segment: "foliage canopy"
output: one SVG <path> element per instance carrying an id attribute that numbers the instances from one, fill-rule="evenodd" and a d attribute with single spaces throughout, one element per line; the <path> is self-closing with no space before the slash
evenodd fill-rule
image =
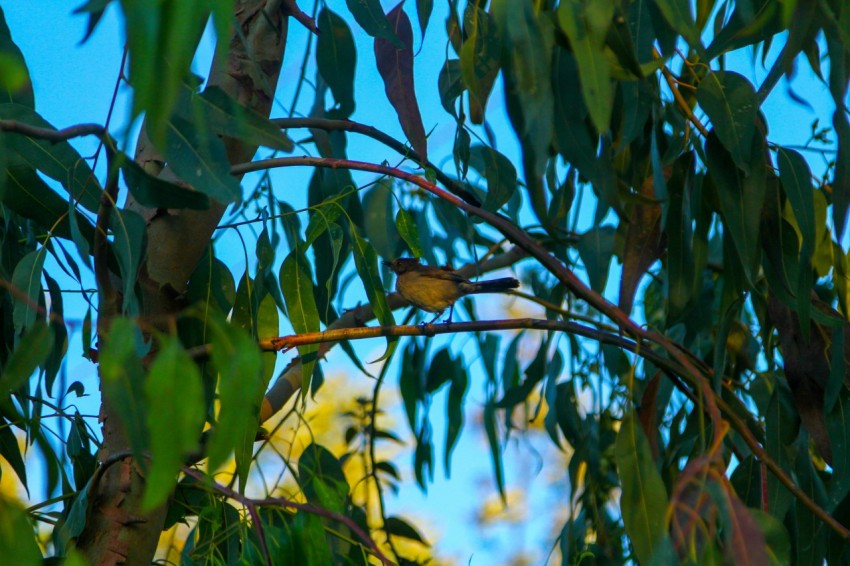
<path id="1" fill-rule="evenodd" d="M 441 457 L 446 471 L 469 414 L 479 413 L 490 451 L 495 489 L 506 500 L 504 448 L 538 417 L 555 447 L 564 452 L 570 492 L 554 542 L 564 563 L 596 562 L 843 563 L 850 559 L 850 325 L 846 224 L 850 197 L 850 125 L 847 106 L 850 71 L 850 6 L 840 0 L 605 0 L 453 0 L 435 12 L 432 0 L 401 3 L 386 12 L 378 0 L 312 3 L 240 1 L 190 2 L 121 0 L 127 63 L 117 81 L 132 86 L 132 118 L 144 119 L 138 141 L 115 140 L 128 125 L 51 125 L 39 115 L 26 62 L 0 10 L 0 451 L 6 472 L 28 487 L 27 450 L 37 450 L 46 460 L 47 496 L 27 511 L 0 495 L 0 546 L 15 547 L 12 563 L 34 563 L 44 554 L 72 561 L 150 563 L 163 530 L 185 522 L 180 559 L 187 563 L 410 563 L 428 558 L 428 545 L 410 519 L 386 515 L 383 495 L 401 482 L 400 468 L 375 449 L 407 437 L 415 479 L 425 491 Z M 515 303 L 532 305 L 540 316 L 485 320 L 473 300 L 458 305 L 468 322 L 412 326 L 397 310 L 404 305 L 380 261 L 404 255 L 459 268 L 468 277 L 513 267 L 524 282 Z M 262 425 L 299 419 L 323 385 L 322 361 L 335 345 L 347 354 L 350 367 L 373 379 L 373 393 L 345 415 L 344 452 L 310 443 L 285 456 Z M 769 128 L 797 116 L 769 115 L 764 106 L 782 77 L 790 78 L 803 66 L 828 89 L 834 105 L 831 125 L 802 127 L 795 145 L 774 143 Z M 96 361 L 102 398 L 100 426 L 73 409 L 83 384 L 56 385 L 72 354 Z M 260 459 L 271 454 L 292 483 L 258 498 L 246 496 Z M 210 72 L 201 79 L 189 73 L 208 21 L 219 38 Z M 382 421 L 394 371 L 407 423 L 395 430 Z M 247 258 L 237 273 L 218 234 L 238 231 Z M 79 8 L 93 34 L 113 2 L 91 0 Z M 279 82 L 298 85 L 283 117 L 269 119 Z M 359 123 L 357 110 L 380 99 L 392 110 L 381 123 Z M 365 137 L 383 146 L 385 158 L 359 161 L 352 140 Z M 435 84 L 414 84 L 420 67 L 445 48 Z M 372 337 L 387 341 L 380 360 L 365 359 L 355 340 Z M 446 438 L 435 439 L 432 403 L 445 398 Z M 101 140 L 96 154 L 82 157 L 71 142 L 85 135 Z M 49 409 L 69 421 L 63 437 L 43 418 Z M 281 70 L 286 47 L 304 62 L 299 72 Z M 436 123 L 451 124 L 451 144 L 439 145 L 433 132 Z M 47 543 L 38 548 L 30 521 L 50 525 Z M 421 101 L 439 101 L 444 115 L 422 117 Z M 64 308 L 72 285 L 82 289 L 83 307 Z M 310 30 L 307 45 L 292 44 L 292 25 Z M 514 156 L 498 135 L 508 130 L 520 144 Z M 298 186 L 292 167 L 309 168 L 310 181 Z M 758 85 L 747 68 L 753 61 L 767 71 Z M 298 356 L 275 369 L 276 359 L 296 348 Z M 366 70 L 383 83 L 363 85 Z M 374 50 L 356 48 L 366 33 Z"/>

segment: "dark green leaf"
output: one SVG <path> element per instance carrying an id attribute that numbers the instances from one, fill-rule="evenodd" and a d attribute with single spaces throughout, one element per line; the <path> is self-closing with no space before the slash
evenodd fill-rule
<path id="1" fill-rule="evenodd" d="M 558 8 L 559 23 L 569 38 L 577 62 L 582 92 L 592 120 L 599 132 L 608 132 L 613 103 L 613 95 L 608 62 L 603 50 L 606 28 L 601 35 L 594 32 L 591 16 L 594 4 L 581 2 L 580 0 L 564 0 Z M 612 13 L 608 15 L 606 25 L 610 24 L 613 13 L 613 4 L 599 3 L 610 7 Z"/>
<path id="2" fill-rule="evenodd" d="M 356 270 L 363 284 L 368 299 L 376 317 L 383 327 L 395 325 L 393 314 L 386 301 L 386 293 L 380 277 L 377 261 L 377 254 L 371 244 L 359 236 L 353 224 L 350 227 Z M 387 359 L 393 352 L 398 339 L 394 337 L 387 337 L 387 349 L 385 353 L 380 359 Z"/>
<path id="3" fill-rule="evenodd" d="M 39 300 L 41 292 L 41 279 L 44 263 L 47 253 L 47 249 L 42 247 L 29 253 L 20 260 L 13 271 L 11 283 L 13 288 L 17 291 L 13 296 L 14 304 L 13 317 L 15 333 L 20 334 L 31 327 L 35 323 L 39 308 Z"/>
<path id="4" fill-rule="evenodd" d="M 455 101 L 462 94 L 466 87 L 463 82 L 460 60 L 454 59 L 448 59 L 445 63 L 440 72 L 438 79 L 438 88 L 442 106 L 447 112 L 456 117 Z"/>
<path id="5" fill-rule="evenodd" d="M 216 134 L 221 134 L 238 139 L 250 145 L 263 146 L 282 151 L 291 152 L 295 144 L 281 130 L 265 117 L 244 106 L 226 93 L 221 88 L 214 86 L 209 86 L 198 96 L 193 96 L 190 101 L 194 108 L 199 108 L 205 122 Z M 189 119 L 193 116 L 198 116 L 197 111 L 183 117 Z"/>
<path id="6" fill-rule="evenodd" d="M 469 89 L 470 97 L 470 118 L 473 123 L 479 124 L 483 123 L 485 108 L 500 67 L 501 53 L 501 45 L 495 24 L 489 14 L 484 10 L 473 5 L 469 5 L 466 10 L 464 28 L 468 36 L 464 42 L 460 51 L 461 70 L 464 82 Z"/>
<path id="7" fill-rule="evenodd" d="M 702 49 L 698 31 L 694 23 L 693 18 L 690 12 L 690 2 L 683 0 L 654 0 L 655 4 L 659 9 L 667 21 L 688 43 L 693 48 L 698 49 Z"/>
<path id="8" fill-rule="evenodd" d="M 418 20 L 421 31 L 421 34 L 423 41 L 433 8 L 433 0 L 416 0 L 416 4 Z"/>
<path id="9" fill-rule="evenodd" d="M 26 331 L 18 344 L 7 360 L 0 382 L 0 395 L 4 396 L 14 392 L 28 380 L 34 372 L 44 361 L 51 351 L 54 341 L 54 336 L 49 326 L 40 320 L 34 322 Z"/>
<path id="10" fill-rule="evenodd" d="M 488 190 L 483 207 L 490 211 L 496 211 L 509 201 L 516 191 L 517 183 L 517 171 L 509 159 L 494 149 L 481 145 L 475 145 L 470 148 L 469 164 L 486 177 Z"/>
<path id="11" fill-rule="evenodd" d="M 446 435 L 446 440 L 444 464 L 447 476 L 450 476 L 450 469 L 451 455 L 456 443 L 464 423 L 463 410 L 464 398 L 466 394 L 468 385 L 468 377 L 465 370 L 460 365 L 460 360 L 455 360 L 456 367 L 453 373 L 447 401 L 447 417 L 448 423 Z"/>
<path id="12" fill-rule="evenodd" d="M 299 478 L 299 484 L 308 501 L 328 510 L 338 513 L 344 513 L 349 491 L 349 486 L 347 482 L 340 463 L 327 449 L 313 442 L 305 448 L 298 461 Z"/>
<path id="13" fill-rule="evenodd" d="M 490 450 L 494 476 L 502 501 L 506 501 L 504 478 L 504 471 L 502 453 L 502 448 L 498 436 L 496 418 L 496 407 L 494 403 L 489 402 L 484 406 L 483 417 L 484 425 Z"/>
<path id="14" fill-rule="evenodd" d="M 758 525 L 766 544 L 766 549 L 770 562 L 771 566 L 779 566 L 791 563 L 791 550 L 792 542 L 784 525 L 774 517 L 757 509 L 749 508 L 748 511 Z"/>
<path id="15" fill-rule="evenodd" d="M 188 455 L 197 448 L 205 417 L 205 403 L 200 371 L 176 338 L 162 336 L 159 340 L 160 350 L 150 369 L 144 385 L 145 398 L 147 403 L 147 425 L 151 440 L 151 465 L 146 476 L 146 488 L 142 505 L 144 509 L 153 509 L 165 502 L 176 484 L 179 471 Z"/>
<path id="16" fill-rule="evenodd" d="M 702 80 L 697 91 L 697 101 L 709 117 L 719 140 L 729 152 L 736 165 L 745 172 L 749 174 L 754 147 L 753 142 L 758 105 L 757 95 L 751 83 L 740 74 L 729 71 L 710 72 Z M 761 161 L 760 155 L 755 156 Z"/>
<path id="17" fill-rule="evenodd" d="M 649 444 L 634 413 L 629 413 L 622 422 L 615 445 L 615 456 L 622 492 L 620 503 L 624 524 L 639 562 L 649 562 L 657 545 L 664 536 L 666 531 L 665 518 L 667 506 L 667 492 L 653 460 Z"/>
<path id="18" fill-rule="evenodd" d="M 613 252 L 615 228 L 609 224 L 598 228 L 593 228 L 582 235 L 577 246 L 579 253 L 585 266 L 592 289 L 600 293 L 604 291 L 607 282 L 610 263 Z"/>
<path id="19" fill-rule="evenodd" d="M 109 334 L 99 352 L 101 387 L 103 394 L 121 420 L 135 454 L 140 454 L 150 446 L 147 427 L 147 405 L 145 401 L 144 390 L 145 372 L 141 362 L 141 357 L 146 351 L 139 328 L 128 318 L 116 318 L 110 325 Z"/>
<path id="20" fill-rule="evenodd" d="M 26 467 L 21 450 L 19 446 L 18 440 L 11 427 L 4 419 L 0 419 L 0 456 L 8 463 L 19 479 L 26 490 L 28 490 Z"/>
<path id="21" fill-rule="evenodd" d="M 346 118 L 352 114 L 355 108 L 354 91 L 354 82 L 356 63 L 356 49 L 353 36 L 350 29 L 343 19 L 325 7 L 319 14 L 317 19 L 319 32 L 316 49 L 316 59 L 319 72 L 330 88 L 338 106 L 327 114 L 336 118 Z"/>
<path id="22" fill-rule="evenodd" d="M 408 246 L 414 257 L 422 257 L 424 253 L 420 242 L 418 228 L 411 214 L 402 208 L 399 208 L 395 220 L 396 228 L 399 234 Z"/>
<path id="23" fill-rule="evenodd" d="M 209 197 L 203 193 L 150 175 L 139 165 L 126 157 L 122 165 L 123 175 L 129 189 L 136 201 L 147 207 L 154 208 L 184 209 L 205 210 L 210 207 Z M 72 233 L 75 225 L 72 221 Z"/>
<path id="24" fill-rule="evenodd" d="M 830 413 L 825 415 L 827 432 L 829 436 L 832 455 L 831 463 L 833 470 L 833 477 L 829 487 L 829 503 L 831 508 L 839 504 L 850 491 L 850 393 L 843 387 Z"/>
<path id="25" fill-rule="evenodd" d="M 404 538 L 418 542 L 425 545 L 429 545 L 418 531 L 406 521 L 398 517 L 393 516 L 387 518 L 384 524 L 384 529 L 388 534 Z"/>
<path id="26" fill-rule="evenodd" d="M 166 125 L 165 146 L 165 155 L 169 163 L 181 179 L 197 190 L 225 204 L 238 200 L 241 196 L 239 181 L 230 174 L 230 166 L 223 141 L 211 131 L 209 125 L 198 121 L 192 122 L 178 116 L 173 116 Z"/>
<path id="27" fill-rule="evenodd" d="M 110 217 L 110 226 L 114 235 L 113 249 L 118 260 L 123 286 L 123 312 L 131 314 L 135 312 L 135 300 L 134 289 L 143 255 L 146 250 L 146 224 L 143 218 L 138 213 L 128 210 L 115 210 Z"/>
<path id="28" fill-rule="evenodd" d="M 34 138 L 26 135 L 9 133 L 5 135 L 5 142 L 9 150 L 15 152 L 11 159 L 14 166 L 26 165 L 39 171 L 62 184 L 69 195 L 68 199 L 77 202 L 90 212 L 98 211 L 100 195 L 100 187 L 89 165 L 67 141 L 53 142 Z M 0 104 L 0 118 L 19 121 L 40 128 L 55 130 L 55 128 L 32 109 L 18 104 Z"/>
<path id="29" fill-rule="evenodd" d="M 33 527 L 28 518 L 27 512 L 5 496 L 0 496 L 0 547 L 4 548 L 3 560 L 9 564 L 13 564 L 25 566 L 31 566 L 42 564 L 42 554 L 37 541 Z M 2 20 L 2 13 L 0 10 L 0 24 L 6 24 Z"/>
<path id="30" fill-rule="evenodd" d="M 357 22 L 369 36 L 376 38 L 382 38 L 388 41 L 401 50 L 402 44 L 388 18 L 383 11 L 379 0 L 346 0 L 346 4 Z"/>

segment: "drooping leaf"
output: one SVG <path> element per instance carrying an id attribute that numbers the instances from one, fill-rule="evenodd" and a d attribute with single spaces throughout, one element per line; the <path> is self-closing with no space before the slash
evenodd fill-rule
<path id="1" fill-rule="evenodd" d="M 412 540 L 426 545 L 428 544 L 418 531 L 406 521 L 398 517 L 393 516 L 387 518 L 384 524 L 384 529 L 388 534 Z"/>
<path id="2" fill-rule="evenodd" d="M 0 419 L 0 456 L 7 462 L 21 482 L 21 483 L 28 492 L 27 470 L 19 443 L 10 423 L 6 422 L 5 419 Z"/>
<path id="3" fill-rule="evenodd" d="M 401 50 L 403 46 L 402 40 L 396 35 L 397 31 L 386 14 L 384 12 L 381 6 L 380 0 L 346 0 L 346 4 L 357 22 L 370 37 L 380 38 L 389 42 Z"/>
<path id="4" fill-rule="evenodd" d="M 202 116 L 203 121 L 210 127 L 215 134 L 233 137 L 253 146 L 264 146 L 286 152 L 291 152 L 295 144 L 276 126 L 269 120 L 251 109 L 244 106 L 217 86 L 208 86 L 202 93 L 191 97 L 192 117 Z M 183 117 L 189 119 L 191 114 L 185 112 L 182 107 L 178 107 L 178 112 L 184 112 Z"/>
<path id="5" fill-rule="evenodd" d="M 570 41 L 578 66 L 583 96 L 594 124 L 599 132 L 608 132 L 613 103 L 613 93 L 608 62 L 603 50 L 607 29 L 613 15 L 613 4 L 605 2 L 595 4 L 582 2 L 578 0 L 568 0 L 559 4 L 558 15 L 560 24 Z M 592 17 L 594 7 L 605 6 L 611 11 L 600 18 L 605 25 L 604 29 L 594 26 Z"/>
<path id="6" fill-rule="evenodd" d="M 343 19 L 325 7 L 319 14 L 317 19 L 319 32 L 316 49 L 316 59 L 319 72 L 330 88 L 338 107 L 328 112 L 329 117 L 346 118 L 352 114 L 355 108 L 354 91 L 354 81 L 356 65 L 356 49 L 353 36 L 350 29 Z"/>
<path id="7" fill-rule="evenodd" d="M 658 544 L 666 533 L 665 517 L 667 504 L 667 493 L 660 475 L 657 470 L 651 453 L 650 446 L 634 413 L 629 413 L 622 422 L 615 445 L 615 457 L 622 491 L 620 506 L 626 530 L 639 561 L 643 563 L 648 562 Z"/>
<path id="8" fill-rule="evenodd" d="M 225 322 L 220 316 L 208 317 L 212 334 L 212 360 L 219 372 L 219 397 L 220 407 L 217 422 L 207 448 L 210 469 L 215 470 L 224 463 L 231 453 L 235 455 L 236 471 L 239 477 L 239 490 L 244 491 L 253 454 L 253 445 L 259 425 L 259 414 L 266 386 L 263 376 L 263 362 L 255 340 L 245 331 Z"/>
<path id="9" fill-rule="evenodd" d="M 654 2 L 667 21 L 688 43 L 693 48 L 698 49 L 702 49 L 702 45 L 699 37 L 699 32 L 696 28 L 690 9 L 690 3 L 679 0 L 654 0 Z"/>
<path id="10" fill-rule="evenodd" d="M 4 397 L 14 392 L 26 382 L 49 355 L 54 342 L 54 335 L 49 326 L 40 320 L 34 322 L 26 331 L 7 361 L 0 379 L 0 397 Z"/>
<path id="11" fill-rule="evenodd" d="M 343 472 L 341 463 L 325 448 L 315 443 L 311 443 L 303 451 L 298 461 L 299 484 L 308 501 L 328 510 L 338 513 L 344 513 L 350 488 Z"/>
<path id="12" fill-rule="evenodd" d="M 762 531 L 753 516 L 737 496 L 725 477 L 712 477 L 708 485 L 708 492 L 712 497 L 717 505 L 725 539 L 724 552 L 727 562 L 756 566 L 769 563 L 767 549 Z"/>
<path id="13" fill-rule="evenodd" d="M 447 416 L 448 424 L 446 434 L 446 439 L 444 465 L 446 472 L 449 477 L 451 468 L 451 456 L 464 423 L 463 411 L 464 399 L 468 386 L 468 377 L 466 372 L 460 365 L 460 360 L 456 359 L 453 362 L 456 369 L 452 374 L 447 403 Z"/>
<path id="14" fill-rule="evenodd" d="M 498 36 L 495 23 L 487 12 L 477 6 L 469 5 L 466 10 L 465 27 L 468 36 L 460 51 L 460 60 L 464 83 L 468 87 L 470 95 L 470 120 L 477 125 L 483 123 L 485 107 L 499 71 L 501 55 L 501 43 Z"/>
<path id="15" fill-rule="evenodd" d="M 417 15 L 423 41 L 433 9 L 433 0 L 416 0 Z"/>
<path id="16" fill-rule="evenodd" d="M 469 164 L 487 179 L 487 194 L 483 206 L 486 210 L 495 211 L 507 203 L 516 191 L 517 183 L 517 171 L 509 159 L 499 152 L 489 147 L 478 144 L 470 147 Z"/>
<path id="17" fill-rule="evenodd" d="M 207 210 L 210 205 L 209 197 L 203 193 L 150 175 L 135 161 L 126 158 L 122 165 L 122 171 L 127 185 L 135 200 L 144 206 L 152 208 L 182 209 Z"/>
<path id="18" fill-rule="evenodd" d="M 14 103 L 23 105 L 30 108 L 34 108 L 35 104 L 32 84 L 26 62 L 19 48 L 13 41 L 4 13 L 0 9 L 0 103 Z"/>
<path id="19" fill-rule="evenodd" d="M 438 87 L 441 103 L 443 107 L 448 113 L 457 118 L 457 112 L 455 108 L 455 102 L 461 95 L 466 88 L 463 82 L 461 64 L 460 60 L 456 59 L 448 59 L 443 66 L 438 77 Z"/>
<path id="20" fill-rule="evenodd" d="M 413 43 L 412 28 L 409 20 L 402 8 L 403 2 L 398 5 L 386 16 L 401 45 L 396 44 L 386 37 L 375 37 L 374 48 L 378 71 L 384 83 L 386 95 L 396 112 L 402 128 L 412 147 L 423 159 L 427 159 L 427 141 L 414 86 L 413 59 Z"/>
<path id="21" fill-rule="evenodd" d="M 756 266 L 759 238 L 759 223 L 752 220 L 752 211 L 760 211 L 765 198 L 766 186 L 764 159 L 757 159 L 751 165 L 749 175 L 738 169 L 731 155 L 721 143 L 716 135 L 710 134 L 705 145 L 709 174 L 715 182 L 725 228 L 730 234 L 747 280 L 752 283 Z M 759 141 L 756 146 L 761 147 L 764 143 Z"/>
<path id="22" fill-rule="evenodd" d="M 10 160 L 15 167 L 26 165 L 61 183 L 69 195 L 68 199 L 78 203 L 91 213 L 98 210 L 100 195 L 100 186 L 87 162 L 67 141 L 53 142 L 19 134 L 7 133 L 4 137 L 7 149 L 14 153 Z M 21 104 L 0 104 L 0 118 L 17 121 L 40 128 L 55 130 L 53 126 L 32 109 Z"/>
<path id="23" fill-rule="evenodd" d="M 503 502 L 506 502 L 504 472 L 504 467 L 502 455 L 502 449 L 497 431 L 496 415 L 495 413 L 496 407 L 494 403 L 488 402 L 484 408 L 483 417 L 484 425 L 489 445 L 493 469 L 493 473 L 497 487 Z"/>
<path id="24" fill-rule="evenodd" d="M 111 323 L 109 333 L 99 351 L 101 386 L 102 392 L 120 419 L 124 429 L 130 440 L 133 451 L 137 456 L 149 447 L 149 436 L 147 426 L 147 406 L 144 393 L 145 372 L 140 359 L 147 352 L 147 347 L 142 341 L 141 332 L 134 322 L 126 318 L 116 318 Z"/>
<path id="25" fill-rule="evenodd" d="M 702 80 L 697 91 L 697 101 L 709 117 L 717 137 L 730 154 L 736 165 L 746 173 L 749 173 L 754 150 L 753 139 L 755 131 L 758 108 L 757 96 L 751 83 L 740 74 L 729 71 L 720 71 L 707 74 Z"/>
<path id="26" fill-rule="evenodd" d="M 238 180 L 230 174 L 230 167 L 223 141 L 211 131 L 208 125 L 197 121 L 193 122 L 175 115 L 166 124 L 164 153 L 169 163 L 182 180 L 197 190 L 223 203 L 229 203 L 239 199 L 241 192 Z"/>
<path id="27" fill-rule="evenodd" d="M 13 320 L 16 334 L 20 334 L 34 325 L 39 311 L 39 296 L 41 292 L 41 278 L 47 250 L 43 247 L 29 253 L 20 260 L 13 271 L 11 283 L 13 288 L 17 291 L 13 296 L 14 301 Z"/>
<path id="28" fill-rule="evenodd" d="M 42 563 L 42 553 L 37 542 L 34 529 L 29 520 L 27 512 L 3 494 L 0 498 L 0 547 L 4 548 L 4 560 L 11 564 L 34 565 Z M 1 19 L 0 23 L 6 24 Z M 0 18 L 2 18 L 2 12 L 0 12 Z"/>
<path id="29" fill-rule="evenodd" d="M 578 250 L 586 269 L 591 286 L 596 291 L 603 292 L 607 283 L 609 268 L 613 252 L 615 228 L 609 224 L 601 227 L 591 229 L 582 235 L 577 246 Z"/>
<path id="30" fill-rule="evenodd" d="M 354 252 L 355 266 L 358 274 L 363 284 L 368 299 L 378 321 L 384 326 L 396 325 L 392 312 L 387 303 L 384 287 L 380 278 L 377 261 L 377 255 L 372 245 L 361 237 L 354 226 L 350 225 L 352 244 L 352 248 Z M 397 337 L 387 337 L 387 350 L 381 359 L 387 359 L 392 353 L 397 343 Z"/>
<path id="31" fill-rule="evenodd" d="M 285 259 L 282 265 L 280 273 L 280 283 L 286 304 L 290 322 L 295 332 L 300 333 L 314 332 L 319 330 L 319 315 L 313 290 L 313 284 L 310 265 L 305 256 L 302 246 L 297 246 Z M 302 392 L 308 391 L 311 378 L 316 361 L 317 345 L 305 345 L 298 348 L 302 366 Z"/>
<path id="32" fill-rule="evenodd" d="M 396 228 L 399 234 L 408 246 L 414 257 L 422 257 L 424 254 L 420 240 L 418 228 L 411 214 L 407 211 L 400 207 L 396 215 L 395 222 Z"/>
<path id="33" fill-rule="evenodd" d="M 123 304 L 122 308 L 124 312 L 134 312 L 134 289 L 138 274 L 139 267 L 146 249 L 146 225 L 144 219 L 136 212 L 129 210 L 115 210 L 110 217 L 110 226 L 114 234 L 113 249 L 118 261 L 123 284 Z"/>
<path id="34" fill-rule="evenodd" d="M 147 425 L 151 440 L 151 466 L 146 476 L 146 488 L 142 505 L 143 509 L 154 509 L 166 500 L 176 484 L 179 470 L 189 454 L 197 448 L 205 416 L 205 402 L 199 368 L 182 347 L 176 338 L 162 336 L 159 340 L 160 349 L 150 369 L 144 385 L 145 398 L 147 405 Z"/>

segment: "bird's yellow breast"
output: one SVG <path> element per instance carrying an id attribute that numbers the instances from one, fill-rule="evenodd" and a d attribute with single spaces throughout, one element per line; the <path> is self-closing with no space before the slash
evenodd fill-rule
<path id="1" fill-rule="evenodd" d="M 426 274 L 413 271 L 401 274 L 397 279 L 396 289 L 403 297 L 416 307 L 429 312 L 440 312 L 453 305 L 462 294 L 456 281 L 430 277 Z"/>

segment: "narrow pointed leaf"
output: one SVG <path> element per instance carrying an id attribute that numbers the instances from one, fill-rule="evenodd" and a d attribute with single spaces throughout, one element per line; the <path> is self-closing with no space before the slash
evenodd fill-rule
<path id="1" fill-rule="evenodd" d="M 328 114 L 335 118 L 346 118 L 352 114 L 355 108 L 354 91 L 354 83 L 356 64 L 356 49 L 352 32 L 343 19 L 325 7 L 320 13 L 317 20 L 319 33 L 316 50 L 316 59 L 319 72 L 330 88 L 338 107 L 331 110 Z"/>
<path id="2" fill-rule="evenodd" d="M 700 83 L 697 92 L 697 101 L 709 117 L 719 140 L 729 152 L 736 165 L 749 174 L 752 154 L 756 115 L 758 111 L 758 99 L 752 84 L 740 74 L 729 71 L 710 72 Z"/>
<path id="3" fill-rule="evenodd" d="M 286 304 L 290 322 L 295 332 L 300 333 L 314 332 L 319 330 L 319 315 L 313 290 L 313 284 L 310 266 L 304 254 L 303 246 L 297 246 L 286 258 L 282 265 L 280 273 L 280 283 Z M 302 396 L 309 390 L 309 386 L 316 360 L 317 345 L 298 346 L 302 367 Z"/>

